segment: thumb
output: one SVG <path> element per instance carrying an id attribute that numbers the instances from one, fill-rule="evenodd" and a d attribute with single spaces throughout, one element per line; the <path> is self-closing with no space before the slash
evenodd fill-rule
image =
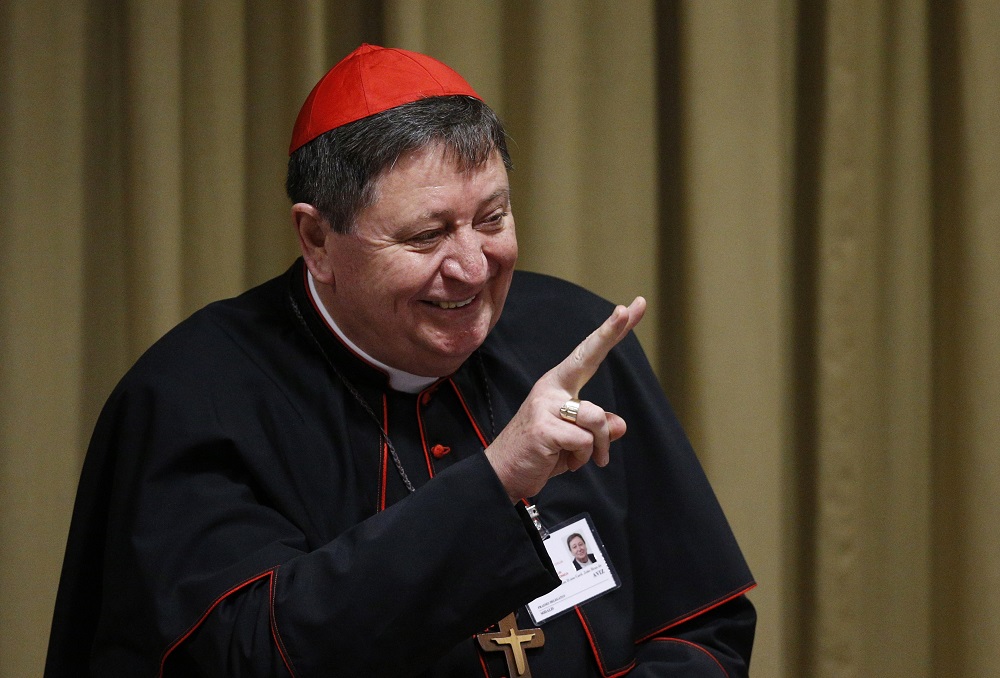
<path id="1" fill-rule="evenodd" d="M 605 412 L 609 431 L 609 439 L 612 441 L 619 439 L 625 434 L 627 427 L 625 420 L 621 417 L 613 413 Z"/>

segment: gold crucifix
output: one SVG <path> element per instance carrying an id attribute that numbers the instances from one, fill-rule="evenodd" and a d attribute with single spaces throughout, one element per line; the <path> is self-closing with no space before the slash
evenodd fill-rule
<path id="1" fill-rule="evenodd" d="M 504 651 L 510 673 L 512 678 L 532 678 L 524 650 L 528 648 L 537 648 L 544 645 L 544 633 L 540 628 L 518 629 L 515 614 L 511 613 L 499 622 L 500 631 L 495 633 L 485 633 L 477 635 L 477 639 L 483 651 Z"/>

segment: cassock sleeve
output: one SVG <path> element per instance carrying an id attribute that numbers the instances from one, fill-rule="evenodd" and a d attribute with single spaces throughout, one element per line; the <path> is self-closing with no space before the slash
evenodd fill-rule
<path id="1" fill-rule="evenodd" d="M 656 678 L 664 676 L 681 676 L 711 678 L 744 678 L 748 675 L 756 618 L 753 607 L 743 595 L 734 599 L 639 645 L 636 654 L 637 667 L 629 675 L 634 678 Z"/>
<path id="2" fill-rule="evenodd" d="M 280 464 L 284 454 L 271 449 L 250 450 L 234 442 L 208 389 L 192 390 L 189 384 L 160 379 L 155 388 L 131 386 L 119 392 L 95 434 L 97 446 L 114 452 L 118 459 L 111 497 L 105 577 L 113 577 L 116 596 L 104 596 L 92 668 L 97 675 L 190 675 L 403 676 L 419 673 L 456 644 L 495 622 L 523 602 L 554 588 L 560 582 L 524 509 L 513 506 L 484 455 L 473 455 L 441 473 L 414 494 L 348 528 L 327 543 L 313 544 L 283 505 L 299 500 L 269 476 L 280 474 L 279 467 L 254 468 L 251 455 Z"/>
<path id="3" fill-rule="evenodd" d="M 205 675 L 224 676 L 322 675 L 327 676 L 405 676 L 419 674 L 455 645 L 503 616 L 522 600 L 554 587 L 553 574 L 536 532 L 520 508 L 514 509 L 482 454 L 443 472 L 417 493 L 356 526 L 331 543 L 280 564 L 266 580 L 259 580 L 221 601 L 179 648 L 181 664 L 193 660 Z M 169 675 L 187 675 L 178 665 Z"/>

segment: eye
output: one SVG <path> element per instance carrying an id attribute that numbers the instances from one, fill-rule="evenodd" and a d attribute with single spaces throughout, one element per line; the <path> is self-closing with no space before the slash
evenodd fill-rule
<path id="1" fill-rule="evenodd" d="M 493 213 L 481 222 L 480 227 L 487 229 L 500 227 L 502 224 L 504 219 L 509 213 L 505 210 L 498 210 L 497 212 Z"/>
<path id="2" fill-rule="evenodd" d="M 443 235 L 443 231 L 439 229 L 433 229 L 422 231 L 406 238 L 406 244 L 417 249 L 425 249 L 430 247 L 437 243 Z"/>

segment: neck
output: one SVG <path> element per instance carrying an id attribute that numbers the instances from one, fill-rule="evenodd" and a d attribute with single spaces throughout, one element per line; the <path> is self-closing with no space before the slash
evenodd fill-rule
<path id="1" fill-rule="evenodd" d="M 311 273 L 307 271 L 308 283 L 308 291 L 315 305 L 320 311 L 329 329 L 346 345 L 363 360 L 388 375 L 391 389 L 408 393 L 418 393 L 438 380 L 438 377 L 429 377 L 411 374 L 388 365 L 374 358 L 355 343 L 342 331 L 329 312 L 317 290 L 315 281 Z"/>

